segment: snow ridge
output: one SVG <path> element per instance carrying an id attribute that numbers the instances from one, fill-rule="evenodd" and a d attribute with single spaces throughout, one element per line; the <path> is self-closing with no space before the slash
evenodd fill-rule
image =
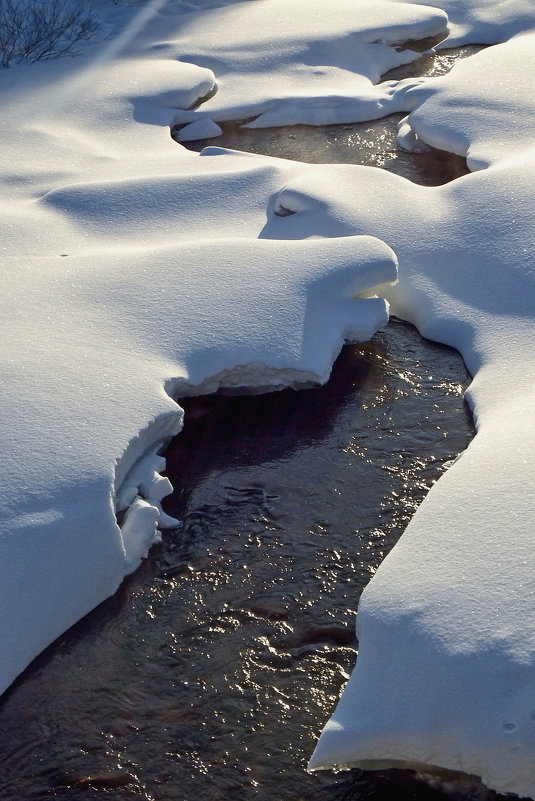
<path id="1" fill-rule="evenodd" d="M 458 348 L 474 378 L 468 396 L 479 430 L 472 445 L 430 492 L 399 543 L 376 574 L 359 603 L 359 663 L 311 759 L 311 767 L 399 765 L 439 767 L 479 775 L 490 788 L 535 798 L 535 666 L 533 513 L 535 348 L 533 94 L 530 88 L 533 13 L 523 0 L 443 0 L 452 21 L 453 41 L 503 42 L 457 65 L 447 78 L 380 84 L 381 73 L 418 55 L 395 47 L 401 40 L 441 36 L 447 19 L 444 10 L 400 2 L 354 3 L 349 0 L 254 0 L 196 12 L 189 3 L 155 4 L 138 19 L 134 8 L 108 10 L 109 42 L 88 43 L 84 58 L 17 67 L 0 72 L 2 177 L 0 182 L 2 294 L 0 298 L 2 329 L 0 408 L 2 498 L 0 502 L 0 689 L 5 689 L 39 651 L 112 592 L 139 563 L 165 523 L 160 503 L 168 488 L 160 448 L 182 427 L 182 411 L 172 399 L 179 392 L 210 392 L 219 385 L 262 388 L 325 381 L 344 339 L 367 339 L 388 320 L 388 308 L 416 324 L 423 334 Z M 169 137 L 211 136 L 222 120 L 244 119 L 255 125 L 364 119 L 397 110 L 408 111 L 402 142 L 421 140 L 466 155 L 474 173 L 432 190 L 372 168 L 309 165 L 209 148 L 201 156 L 185 151 Z"/>

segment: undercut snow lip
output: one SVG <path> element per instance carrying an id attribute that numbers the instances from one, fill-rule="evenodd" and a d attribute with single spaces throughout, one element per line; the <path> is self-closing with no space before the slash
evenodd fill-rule
<path id="1" fill-rule="evenodd" d="M 351 0 L 332 0 L 332 9 L 318 0 L 264 0 L 260 3 L 230 4 L 208 12 L 201 10 L 190 15 L 177 42 L 179 58 L 213 71 L 220 88 L 197 112 L 185 108 L 177 111 L 171 123 L 173 139 L 183 142 L 218 136 L 216 124 L 251 119 L 247 127 L 278 127 L 290 124 L 322 125 L 370 120 L 391 113 L 391 94 L 380 83 L 381 75 L 396 67 L 416 60 L 421 54 L 442 43 L 449 35 L 447 14 L 440 8 L 414 3 L 361 1 L 357 8 Z M 299 19 L 300 31 L 293 31 L 293 18 Z M 217 31 L 217 38 L 210 32 L 211 26 Z"/>
<path id="2" fill-rule="evenodd" d="M 245 291 L 252 305 L 249 314 L 255 316 L 259 301 L 269 297 L 269 304 L 286 308 L 302 327 L 302 335 L 292 344 L 278 331 L 272 338 L 273 354 L 266 346 L 265 337 L 259 337 L 256 345 L 247 349 L 233 348 L 233 338 L 218 347 L 213 347 L 213 329 L 205 342 L 197 338 L 193 357 L 182 360 L 174 349 L 175 370 L 179 363 L 185 371 L 163 381 L 162 389 L 171 400 L 184 395 L 207 394 L 221 388 L 267 391 L 324 383 L 344 342 L 367 340 L 389 319 L 386 299 L 377 297 L 377 288 L 397 280 L 397 259 L 390 247 L 374 236 L 289 240 L 222 240 L 218 256 L 208 255 L 207 248 L 198 244 L 193 252 L 189 246 L 177 246 L 163 253 L 162 287 L 166 276 L 174 277 L 174 262 L 182 262 L 182 277 L 187 276 L 185 262 L 190 259 L 188 290 L 192 291 L 199 261 L 212 259 L 210 273 L 215 284 L 233 284 L 232 298 Z M 178 525 L 178 521 L 167 517 L 161 507 L 161 499 L 172 492 L 170 481 L 161 474 L 165 469 L 165 458 L 160 454 L 170 438 L 182 428 L 183 411 L 176 405 L 173 410 L 155 420 L 132 441 L 116 465 L 114 504 L 122 536 L 125 575 L 134 571 L 160 536 L 158 530 Z M 230 299 L 226 306 L 218 301 L 221 331 L 226 331 L 235 319 L 235 301 Z M 122 303 L 123 284 L 112 285 L 109 276 L 102 288 L 107 296 L 111 291 L 121 310 L 123 323 L 128 302 Z M 287 262 L 294 252 L 300 254 L 304 274 L 301 288 L 297 284 Z M 128 290 L 140 271 L 144 277 L 144 253 L 140 265 L 128 258 Z M 175 333 L 187 333 L 195 323 L 184 314 L 176 319 Z M 256 290 L 251 281 L 255 261 L 253 252 L 266 275 L 256 278 Z M 151 284 L 157 285 L 157 271 L 153 264 Z M 140 314 L 136 312 L 135 325 L 141 325 Z M 244 325 L 247 313 L 242 307 Z M 118 260 L 115 272 L 121 272 Z M 284 328 L 284 313 L 280 319 Z"/>
<path id="3" fill-rule="evenodd" d="M 188 106 L 189 110 L 194 110 L 213 97 L 214 97 L 218 90 L 218 85 L 214 78 L 212 85 L 208 91 L 201 96 L 197 97 L 189 107 Z"/>
<path id="4" fill-rule="evenodd" d="M 421 149 L 421 143 L 464 157 L 471 172 L 479 171 L 532 151 L 533 145 L 533 52 L 535 33 L 529 32 L 503 43 L 481 49 L 458 61 L 446 76 L 408 79 L 400 82 L 394 90 L 394 95 L 410 114 L 400 123 L 398 143 L 405 150 Z"/>
<path id="5" fill-rule="evenodd" d="M 384 282 L 356 292 L 352 297 L 355 299 L 368 299 L 372 298 L 383 297 L 384 293 L 394 285 L 398 283 L 397 277 L 396 279 L 388 282 Z"/>
<path id="6" fill-rule="evenodd" d="M 453 784 L 460 791 L 466 791 L 469 787 L 481 788 L 481 778 L 477 775 L 449 769 L 432 763 L 425 763 L 417 761 L 384 758 L 355 760 L 342 764 L 314 764 L 314 754 L 307 766 L 307 772 L 312 773 L 327 770 L 338 772 L 353 770 L 378 771 L 397 770 L 414 772 L 420 778 L 428 783 L 439 785 L 446 782 L 450 788 Z"/>
<path id="7" fill-rule="evenodd" d="M 396 45 L 396 51 L 401 52 L 408 50 L 422 54 L 432 53 L 434 48 L 436 47 L 446 40 L 450 32 L 449 28 L 446 24 L 441 30 L 434 34 L 423 39 L 415 40 L 413 39 L 405 41 Z"/>
<path id="8" fill-rule="evenodd" d="M 117 462 L 115 468 L 115 491 L 112 501 L 121 534 L 125 561 L 124 568 L 125 575 L 134 572 L 148 553 L 151 546 L 160 540 L 159 529 L 174 527 L 180 522 L 164 513 L 161 504 L 162 499 L 173 491 L 170 481 L 161 474 L 165 469 L 166 462 L 161 452 L 170 440 L 181 429 L 183 422 L 183 411 L 177 406 L 176 412 L 163 416 L 155 421 L 131 440 L 123 455 Z"/>

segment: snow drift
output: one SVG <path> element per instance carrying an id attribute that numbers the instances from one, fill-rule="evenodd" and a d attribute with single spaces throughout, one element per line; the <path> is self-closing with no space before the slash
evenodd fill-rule
<path id="1" fill-rule="evenodd" d="M 447 18 L 442 10 L 404 3 L 309 3 L 257 0 L 189 14 L 187 4 L 151 7 L 140 22 L 133 8 L 109 11 L 109 33 L 127 21 L 120 38 L 87 45 L 85 58 L 3 70 L 0 121 L 2 156 L 1 206 L 2 324 L 0 429 L 2 436 L 0 687 L 4 690 L 39 650 L 110 594 L 141 559 L 166 521 L 159 502 L 168 490 L 160 449 L 182 426 L 182 411 L 171 398 L 179 392 L 209 392 L 221 385 L 272 387 L 325 380 L 344 338 L 365 339 L 386 322 L 387 302 L 375 295 L 378 284 L 397 315 L 414 322 L 424 335 L 459 348 L 474 378 L 468 394 L 479 430 L 474 442 L 432 491 L 362 597 L 358 618 L 360 649 L 357 667 L 312 759 L 311 767 L 421 765 L 475 773 L 494 789 L 535 797 L 535 639 L 533 601 L 535 591 L 533 394 L 535 202 L 532 95 L 525 77 L 531 67 L 532 10 L 520 0 L 447 3 L 456 40 L 493 42 L 526 32 L 460 64 L 445 79 L 378 84 L 382 71 L 415 58 L 417 53 L 392 47 L 403 40 L 439 35 Z M 200 156 L 188 153 L 168 136 L 173 124 L 183 138 L 212 134 L 218 121 L 252 116 L 256 125 L 362 119 L 402 109 L 410 113 L 401 140 L 414 146 L 416 138 L 467 155 L 475 172 L 442 188 L 423 188 L 373 168 L 307 165 L 210 149 Z"/>

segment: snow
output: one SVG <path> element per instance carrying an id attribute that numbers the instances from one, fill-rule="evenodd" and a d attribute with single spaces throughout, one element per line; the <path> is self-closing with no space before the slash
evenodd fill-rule
<path id="1" fill-rule="evenodd" d="M 282 384 L 281 370 L 293 370 L 293 379 L 326 381 L 331 365 L 345 338 L 367 339 L 388 320 L 384 300 L 351 298 L 396 277 L 396 263 L 388 247 L 370 238 L 342 238 L 336 241 L 274 242 L 257 238 L 265 221 L 258 202 L 242 207 L 248 192 L 267 197 L 280 182 L 279 170 L 238 157 L 192 160 L 203 165 L 188 176 L 74 185 L 54 190 L 37 201 L 21 201 L 28 214 L 18 222 L 40 231 L 38 252 L 5 256 L 2 314 L 5 328 L 2 355 L 3 374 L 1 421 L 5 454 L 0 467 L 5 494 L 2 503 L 2 533 L 13 552 L 2 564 L 3 613 L 0 634 L 11 664 L 2 668 L 4 686 L 53 638 L 115 589 L 125 574 L 134 569 L 154 538 L 161 496 L 158 464 L 149 466 L 149 480 L 130 471 L 137 461 L 180 429 L 182 415 L 164 389 L 181 391 L 240 366 L 240 383 Z M 114 520 L 114 482 L 120 499 L 119 508 L 129 501 L 135 509 L 127 514 L 123 537 Z M 23 518 L 29 510 L 54 514 L 54 528 Z M 227 225 L 228 239 L 220 239 L 222 219 L 234 213 L 241 238 Z M 212 213 L 222 190 L 228 202 Z M 45 595 L 38 604 L 26 584 Z M 133 434 L 140 431 L 139 440 L 126 451 Z M 215 191 L 212 205 L 203 201 Z"/>
<path id="2" fill-rule="evenodd" d="M 531 9 L 527 3 L 469 2 L 446 8 L 471 41 L 495 41 L 526 32 L 457 64 L 449 77 L 378 84 L 382 71 L 416 58 L 415 52 L 391 47 L 404 39 L 438 35 L 446 20 L 443 11 L 402 3 L 251 0 L 210 10 L 172 0 L 137 11 L 133 7 L 108 9 L 107 37 L 87 45 L 81 58 L 14 67 L 0 73 L 1 224 L 2 328 L 0 407 L 2 497 L 0 501 L 0 688 L 5 690 L 32 658 L 64 630 L 108 596 L 141 561 L 169 521 L 160 509 L 168 487 L 161 450 L 184 422 L 173 396 L 212 392 L 220 386 L 272 389 L 325 380 L 344 339 L 367 339 L 386 322 L 388 308 L 417 325 L 422 334 L 458 348 L 474 378 L 468 396 L 479 429 L 475 440 L 432 490 L 363 595 L 358 612 L 359 655 L 356 669 L 319 741 L 310 767 L 407 765 L 444 768 L 479 775 L 490 788 L 535 798 L 535 661 L 533 512 L 535 340 L 534 291 L 534 177 Z M 254 124 L 333 121 L 387 113 L 395 108 L 410 111 L 402 141 L 422 140 L 468 156 L 473 173 L 443 187 L 425 188 L 374 168 L 310 165 L 210 148 L 199 155 L 188 152 L 170 137 L 212 136 L 222 120 L 255 117 Z"/>
<path id="3" fill-rule="evenodd" d="M 176 50 L 178 58 L 213 70 L 219 90 L 199 111 L 181 111 L 174 115 L 178 142 L 204 137 L 198 117 L 211 119 L 212 124 L 232 120 L 248 120 L 245 127 L 269 127 L 300 123 L 314 125 L 375 119 L 393 112 L 390 93 L 394 82 L 378 83 L 382 74 L 393 68 L 416 60 L 421 53 L 394 47 L 400 43 L 432 37 L 443 38 L 447 35 L 447 18 L 443 11 L 429 7 L 378 0 L 332 0 L 328 3 L 318 0 L 256 0 L 186 16 L 177 40 L 166 39 L 165 45 Z M 215 135 L 207 128 L 206 136 Z"/>
<path id="4" fill-rule="evenodd" d="M 221 384 L 271 387 L 326 380 L 333 360 L 346 338 L 367 339 L 388 320 L 385 300 L 351 298 L 396 278 L 396 258 L 387 246 L 368 237 L 278 243 L 261 237 L 266 221 L 266 200 L 304 166 L 234 154 L 200 157 L 186 152 L 170 138 L 171 104 L 210 93 L 214 77 L 205 69 L 175 61 L 159 51 L 134 57 L 139 41 L 109 58 L 70 60 L 15 67 L 1 73 L 3 105 L 1 119 L 4 173 L 1 188 L 2 224 L 2 372 L 0 426 L 2 433 L 1 567 L 0 682 L 4 690 L 33 657 L 74 622 L 115 591 L 125 575 L 134 570 L 159 535 L 155 527 L 172 523 L 161 515 L 160 500 L 169 488 L 157 451 L 182 427 L 182 412 L 170 396 L 193 391 L 206 392 Z M 143 35 L 154 37 L 150 24 Z"/>
<path id="5" fill-rule="evenodd" d="M 474 173 L 439 189 L 402 188 L 386 174 L 379 183 L 362 169 L 344 186 L 340 175 L 326 195 L 319 177 L 291 182 L 276 202 L 292 208 L 292 192 L 308 214 L 303 236 L 325 212 L 337 225 L 337 234 L 365 231 L 390 243 L 399 258 L 400 282 L 394 292 L 387 292 L 395 312 L 415 323 L 424 335 L 459 348 L 474 378 L 468 394 L 479 430 L 475 441 L 428 495 L 393 552 L 387 557 L 360 600 L 357 625 L 360 645 L 357 666 L 310 762 L 313 768 L 335 765 L 373 767 L 406 764 L 425 769 L 436 766 L 479 776 L 487 786 L 502 792 L 535 798 L 535 775 L 532 756 L 535 744 L 535 629 L 533 622 L 535 567 L 532 538 L 534 499 L 529 479 L 535 469 L 533 411 L 535 372 L 530 354 L 535 344 L 533 301 L 535 294 L 533 199 L 535 156 L 531 136 L 534 114 L 529 85 L 532 35 L 524 35 L 458 63 L 444 80 L 407 81 L 398 90 L 413 108 L 407 120 L 421 140 L 467 156 Z M 368 183 L 373 185 L 374 203 L 361 204 L 355 193 L 365 194 Z"/>
<path id="6" fill-rule="evenodd" d="M 440 49 L 470 44 L 495 44 L 507 41 L 515 35 L 535 29 L 535 9 L 529 0 L 442 0 L 440 6 L 448 15 L 450 34 L 447 40 L 438 45 Z"/>
<path id="7" fill-rule="evenodd" d="M 412 133 L 419 139 L 437 148 L 465 156 L 470 170 L 482 169 L 519 152 L 534 147 L 533 130 L 535 119 L 535 67 L 532 56 L 535 40 L 535 34 L 527 34 L 495 47 L 490 47 L 467 59 L 457 62 L 449 74 L 438 79 L 426 78 L 399 82 L 396 92 L 412 110 L 406 121 Z M 498 74 L 499 80 L 489 81 L 489 75 Z M 409 133 L 403 125 L 404 136 Z"/>
<path id="8" fill-rule="evenodd" d="M 475 378 L 468 393 L 478 425 L 477 439 L 433 489 L 419 509 L 396 548 L 384 562 L 361 598 L 358 615 L 359 649 L 357 669 L 319 743 L 310 766 L 408 763 L 434 765 L 482 776 L 485 783 L 498 790 L 533 796 L 535 789 L 531 758 L 535 729 L 525 697 L 534 697 L 535 628 L 532 619 L 535 579 L 532 534 L 533 494 L 527 479 L 535 468 L 535 440 L 532 420 L 535 373 L 530 355 L 535 347 L 533 246 L 533 160 L 522 159 L 472 174 L 441 188 L 421 188 L 371 168 L 327 167 L 289 183 L 274 202 L 297 212 L 290 218 L 302 237 L 331 224 L 339 236 L 367 231 L 391 244 L 399 259 L 399 285 L 387 293 L 393 312 L 413 321 L 424 335 L 458 348 Z M 286 221 L 274 222 L 273 236 Z"/>

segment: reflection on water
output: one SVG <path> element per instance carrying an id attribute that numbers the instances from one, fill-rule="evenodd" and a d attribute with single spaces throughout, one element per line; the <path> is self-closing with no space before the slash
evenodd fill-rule
<path id="1" fill-rule="evenodd" d="M 119 592 L 47 650 L 7 695 L 0 709 L 1 798 L 5 801 L 40 799 L 150 799 L 154 801 L 225 801 L 232 799 L 331 801 L 399 798 L 400 780 L 358 772 L 306 775 L 305 764 L 355 660 L 354 616 L 359 593 L 404 528 L 413 511 L 449 460 L 466 447 L 473 430 L 461 395 L 467 376 L 457 352 L 423 341 L 410 326 L 395 321 L 369 344 L 345 347 L 326 387 L 243 398 L 220 395 L 185 399 L 186 427 L 169 449 L 168 469 L 176 490 L 166 509 L 183 520 Z M 416 784 L 402 793 L 410 798 L 434 798 L 434 791 Z"/>
<path id="2" fill-rule="evenodd" d="M 345 347 L 325 388 L 244 398 L 219 396 L 185 400 L 187 426 L 169 450 L 168 469 L 176 489 L 166 510 L 182 520 L 119 591 L 42 654 L 4 697 L 0 706 L 0 798 L 4 801 L 90 801 L 198 801 L 352 801 L 443 798 L 443 793 L 413 782 L 405 772 L 306 775 L 306 761 L 353 665 L 357 647 L 353 624 L 359 594 L 447 463 L 465 448 L 473 432 L 461 394 L 468 377 L 457 352 L 423 341 L 411 327 L 395 321 L 369 344 Z M 394 152 L 393 120 L 359 126 L 241 132 L 237 143 L 229 137 L 214 143 L 310 161 L 349 161 L 379 165 L 399 171 L 422 183 L 442 183 L 466 168 L 437 153 L 419 162 Z"/>
<path id="3" fill-rule="evenodd" d="M 397 125 L 404 115 L 396 114 L 377 121 L 316 127 L 299 125 L 282 128 L 250 129 L 240 127 L 239 123 L 220 124 L 224 136 L 186 144 L 189 149 L 200 151 L 206 146 L 213 145 L 265 155 L 277 156 L 310 163 L 348 163 L 380 167 L 423 185 L 431 186 L 440 185 L 468 173 L 465 158 L 433 149 L 420 153 L 409 153 L 398 149 L 396 143 Z"/>
<path id="4" fill-rule="evenodd" d="M 397 126 L 404 114 L 395 114 L 379 120 L 360 123 L 320 126 L 316 127 L 300 125 L 277 128 L 252 129 L 242 128 L 238 122 L 221 124 L 223 136 L 184 144 L 189 149 L 199 151 L 210 144 L 265 155 L 277 156 L 309 163 L 347 163 L 380 167 L 420 184 L 430 186 L 440 185 L 468 173 L 465 159 L 455 155 L 431 148 L 421 153 L 409 153 L 398 149 L 396 141 Z M 427 54 L 411 64 L 400 67 L 383 76 L 384 80 L 395 80 L 415 76 L 438 76 L 447 73 L 456 61 L 480 50 L 480 45 L 449 50 L 436 55 Z"/>

